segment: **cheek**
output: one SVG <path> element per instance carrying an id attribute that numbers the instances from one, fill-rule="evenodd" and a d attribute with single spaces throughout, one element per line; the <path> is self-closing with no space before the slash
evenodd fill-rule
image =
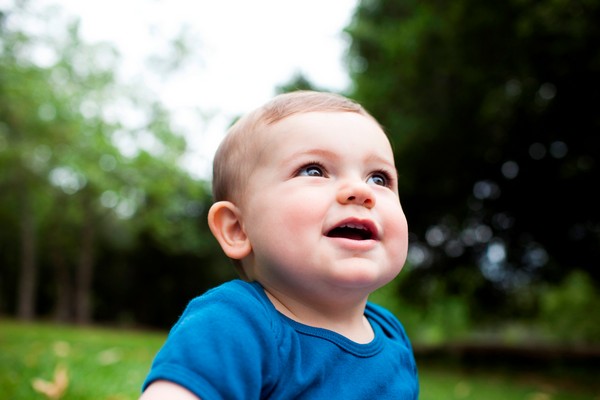
<path id="1" fill-rule="evenodd" d="M 388 213 L 385 218 L 386 223 L 385 230 L 390 250 L 393 254 L 393 256 L 404 260 L 406 257 L 408 249 L 408 227 L 406 218 L 402 210 L 398 205 L 393 213 Z"/>
<path id="2" fill-rule="evenodd" d="M 247 228 L 253 238 L 261 237 L 280 246 L 289 247 L 291 241 L 302 236 L 306 233 L 321 229 L 324 214 L 323 207 L 319 207 L 318 203 L 310 197 L 304 196 L 295 196 L 292 194 L 279 192 L 277 196 L 273 196 L 277 201 L 261 202 L 256 202 L 250 213 L 253 217 L 247 220 Z"/>
<path id="3" fill-rule="evenodd" d="M 318 219 L 322 218 L 328 207 L 328 203 L 324 198 L 323 194 L 316 190 L 309 190 L 305 189 L 301 191 L 295 190 L 291 189 L 280 193 L 281 213 L 281 217 L 291 223 L 302 225 L 306 224 L 310 225 L 316 223 Z"/>

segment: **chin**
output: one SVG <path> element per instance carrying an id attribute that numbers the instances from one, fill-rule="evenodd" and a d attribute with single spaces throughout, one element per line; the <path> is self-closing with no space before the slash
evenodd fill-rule
<path id="1" fill-rule="evenodd" d="M 387 284 L 397 276 L 397 273 L 389 274 L 391 273 L 383 273 L 380 271 L 375 271 L 371 268 L 348 268 L 342 277 L 339 278 L 339 285 L 345 287 L 353 289 L 364 289 L 370 291 L 376 290 L 378 288 Z"/>

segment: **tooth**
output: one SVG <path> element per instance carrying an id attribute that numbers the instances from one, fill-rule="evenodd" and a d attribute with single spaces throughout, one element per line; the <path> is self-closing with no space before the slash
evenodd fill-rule
<path id="1" fill-rule="evenodd" d="M 340 227 L 342 228 L 347 228 L 354 229 L 367 230 L 367 228 L 361 225 L 353 224 L 345 224 Z"/>

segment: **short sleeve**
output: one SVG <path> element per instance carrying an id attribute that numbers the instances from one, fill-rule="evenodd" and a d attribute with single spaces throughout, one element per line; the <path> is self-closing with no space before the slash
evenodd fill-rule
<path id="1" fill-rule="evenodd" d="M 260 398 L 262 393 L 269 390 L 269 377 L 278 376 L 274 370 L 279 366 L 276 333 L 270 310 L 258 296 L 250 291 L 231 290 L 230 287 L 221 287 L 191 301 L 183 314 L 171 331 L 165 343 L 155 358 L 149 374 L 143 386 L 143 390 L 155 380 L 167 380 L 183 386 L 204 400 L 224 399 Z"/>

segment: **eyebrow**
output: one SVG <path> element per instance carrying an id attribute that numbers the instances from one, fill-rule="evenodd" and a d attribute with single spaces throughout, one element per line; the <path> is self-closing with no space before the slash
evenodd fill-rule
<path id="1" fill-rule="evenodd" d="M 337 154 L 334 152 L 328 150 L 315 148 L 304 150 L 303 150 L 295 152 L 291 154 L 290 154 L 289 158 L 295 158 L 299 156 L 318 156 L 326 158 L 334 159 L 339 158 Z"/>

